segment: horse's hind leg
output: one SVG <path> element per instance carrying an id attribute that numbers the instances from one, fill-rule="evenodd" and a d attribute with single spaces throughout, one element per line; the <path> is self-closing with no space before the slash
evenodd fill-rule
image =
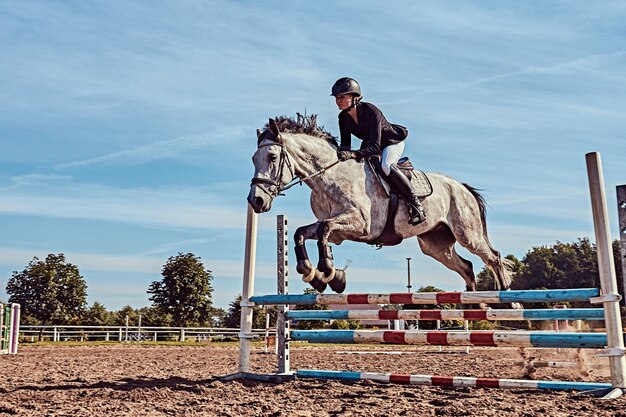
<path id="1" fill-rule="evenodd" d="M 458 273 L 465 281 L 467 291 L 476 291 L 476 283 L 475 276 L 471 262 L 459 256 L 454 247 L 456 240 L 450 229 L 446 225 L 441 225 L 440 227 L 418 236 L 418 242 L 423 253 L 432 257 L 437 260 L 450 269 Z"/>
<path id="2" fill-rule="evenodd" d="M 502 290 L 509 289 L 512 280 L 510 268 L 511 262 L 502 257 L 500 253 L 492 247 L 482 230 L 477 232 L 475 228 L 473 229 L 466 229 L 458 230 L 455 236 L 459 244 L 475 255 L 479 257 L 492 272 L 494 275 L 494 283 L 495 289 Z M 465 230 L 473 230 L 475 235 L 469 236 Z"/>

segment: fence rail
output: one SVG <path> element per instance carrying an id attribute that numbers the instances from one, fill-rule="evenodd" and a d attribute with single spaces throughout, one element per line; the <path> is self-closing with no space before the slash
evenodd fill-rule
<path id="1" fill-rule="evenodd" d="M 166 340 L 187 341 L 216 341 L 234 338 L 239 339 L 240 328 L 179 327 L 121 326 L 112 326 L 52 325 L 20 325 L 19 336 L 22 341 L 87 341 L 98 340 L 123 342 L 128 341 L 162 341 Z M 261 338 L 267 335 L 266 329 L 254 329 L 253 333 Z M 271 329 L 268 334 L 276 334 Z"/>

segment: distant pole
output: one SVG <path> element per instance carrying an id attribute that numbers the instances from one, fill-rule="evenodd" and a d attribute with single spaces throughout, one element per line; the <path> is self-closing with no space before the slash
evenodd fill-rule
<path id="1" fill-rule="evenodd" d="M 407 274 L 408 284 L 407 286 L 408 292 L 411 292 L 411 287 L 412 289 L 411 282 L 411 275 L 410 264 L 411 258 L 409 257 L 405 259 L 407 259 Z"/>
<path id="2" fill-rule="evenodd" d="M 621 185 L 616 187 L 617 191 L 618 215 L 620 238 L 620 256 L 622 275 L 622 280 L 624 287 L 622 296 L 626 306 L 626 185 Z"/>

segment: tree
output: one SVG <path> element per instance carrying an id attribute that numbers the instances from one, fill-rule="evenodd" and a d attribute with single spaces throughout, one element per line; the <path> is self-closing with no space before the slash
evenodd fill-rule
<path id="1" fill-rule="evenodd" d="M 86 292 L 87 286 L 84 279 L 80 274 L 78 267 L 66 262 L 64 254 L 49 254 L 43 262 L 37 256 L 31 260 L 26 268 L 21 272 L 14 271 L 6 287 L 6 291 L 9 296 L 9 303 L 19 303 L 25 316 L 30 317 L 42 324 L 76 324 L 86 308 Z"/>
<path id="2" fill-rule="evenodd" d="M 448 309 L 454 309 L 454 304 L 406 304 L 401 308 L 404 310 L 418 310 L 431 309 L 435 310 Z M 436 321 L 430 320 L 406 320 L 405 322 L 409 327 L 413 327 L 417 326 L 422 329 L 436 329 Z M 428 292 L 426 293 L 441 292 L 444 290 L 430 285 L 420 287 L 416 292 L 421 293 Z M 453 325 L 455 321 L 442 321 L 441 324 L 445 327 Z"/>
<path id="3" fill-rule="evenodd" d="M 526 254 L 522 261 L 524 267 L 515 279 L 515 289 L 526 289 L 547 288 L 551 289 L 564 288 L 580 288 L 595 287 L 599 286 L 599 280 L 596 247 L 590 243 L 589 238 L 583 238 L 573 243 L 566 243 L 558 242 L 551 246 L 535 247 Z"/>
<path id="4" fill-rule="evenodd" d="M 240 304 L 243 296 L 239 293 L 234 300 L 229 304 L 229 308 L 223 319 L 223 325 L 227 328 L 239 328 L 241 319 L 241 308 Z M 270 312 L 270 326 L 275 326 L 277 311 L 275 307 L 265 306 L 265 310 L 262 306 L 255 306 L 253 309 L 252 329 L 265 329 L 265 316 L 266 312 Z"/>
<path id="5" fill-rule="evenodd" d="M 84 314 L 81 320 L 81 324 L 93 326 L 104 326 L 113 325 L 114 318 L 112 313 L 107 310 L 104 305 L 98 302 L 94 302 L 94 303 Z"/>
<path id="6" fill-rule="evenodd" d="M 325 327 L 325 322 L 318 320 L 297 320 L 297 328 L 301 330 L 306 330 L 317 329 Z M 316 304 L 312 305 L 296 305 L 293 310 L 328 310 L 329 306 L 326 304 Z M 308 288 L 303 290 L 303 294 L 319 294 L 319 292 L 312 288 Z"/>
<path id="7" fill-rule="evenodd" d="M 184 327 L 194 325 L 203 325 L 210 321 L 212 310 L 212 293 L 213 289 L 211 285 L 212 278 L 211 271 L 205 270 L 200 258 L 191 253 L 184 254 L 179 252 L 177 256 L 170 257 L 164 266 L 162 272 L 163 277 L 161 281 L 152 282 L 147 292 L 153 294 L 150 298 L 154 307 L 158 308 L 163 312 L 172 316 L 172 325 Z"/>

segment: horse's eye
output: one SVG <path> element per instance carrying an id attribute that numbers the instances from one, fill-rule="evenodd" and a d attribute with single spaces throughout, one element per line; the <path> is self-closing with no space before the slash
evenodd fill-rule
<path id="1" fill-rule="evenodd" d="M 275 154 L 270 154 L 269 158 L 271 159 L 269 160 L 273 162 L 277 160 L 278 156 Z"/>

